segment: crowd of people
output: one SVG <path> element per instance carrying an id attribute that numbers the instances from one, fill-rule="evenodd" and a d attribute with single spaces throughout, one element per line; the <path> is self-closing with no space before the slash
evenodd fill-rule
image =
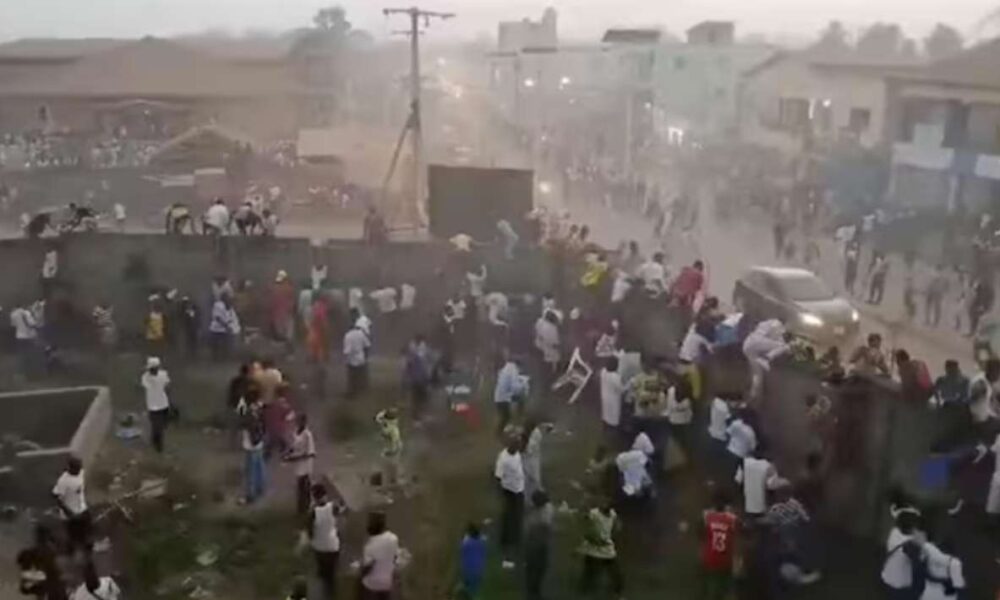
<path id="1" fill-rule="evenodd" d="M 701 576 L 705 598 L 727 598 L 739 577 L 741 598 L 782 598 L 823 578 L 819 533 L 825 505 L 825 469 L 837 445 L 847 446 L 834 422 L 839 385 L 850 378 L 887 377 L 895 371 L 903 398 L 939 408 L 949 423 L 947 442 L 971 462 L 1000 451 L 1000 442 L 979 444 L 1000 414 L 995 394 L 1000 362 L 989 362 L 971 381 L 951 362 L 934 382 L 922 361 L 898 348 L 888 358 L 876 334 L 841 363 L 838 350 L 818 356 L 789 334 L 780 320 L 724 313 L 718 298 L 711 296 L 703 260 L 674 266 L 658 248 L 647 254 L 632 240 L 611 251 L 593 243 L 587 226 L 572 223 L 569 214 L 536 210 L 521 230 L 500 221 L 495 240 L 478 241 L 459 233 L 440 272 L 449 298 L 438 306 L 419 306 L 416 286 L 402 281 L 368 290 L 329 281 L 325 264 L 312 264 L 309 279 L 296 285 L 283 269 L 262 285 L 219 276 L 201 291 L 154 290 L 144 313 L 142 343 L 148 357 L 139 378 L 148 415 L 151 445 L 156 452 L 170 451 L 169 429 L 175 417 L 167 368 L 205 354 L 220 363 L 246 353 L 260 337 L 279 350 L 242 364 L 228 386 L 226 410 L 244 460 L 241 502 L 253 506 L 270 496 L 269 461 L 284 463 L 295 473 L 294 509 L 302 519 L 302 546 L 312 549 L 317 579 L 332 597 L 340 571 L 342 506 L 315 471 L 320 455 L 301 399 L 295 398 L 288 374 L 275 356 L 302 356 L 322 370 L 338 356 L 344 369 L 342 397 L 349 400 L 367 394 L 374 353 L 403 346 L 399 381 L 410 402 L 380 409 L 370 427 L 379 442 L 377 485 L 391 491 L 409 479 L 403 414 L 420 423 L 433 408 L 429 398 L 437 388 L 455 387 L 470 370 L 493 385 L 487 394 L 496 412 L 497 457 L 492 467 L 500 505 L 495 549 L 478 523 L 470 523 L 458 545 L 462 593 L 474 599 L 483 591 L 487 558 L 495 551 L 504 569 L 520 569 L 527 598 L 543 598 L 554 550 L 555 509 L 546 472 L 546 439 L 560 424 L 560 398 L 595 404 L 594 426 L 600 428 L 586 472 L 581 474 L 578 593 L 590 595 L 604 580 L 616 598 L 625 598 L 628 583 L 619 561 L 623 523 L 644 523 L 669 481 L 667 473 L 680 467 L 704 470 L 710 483 L 700 496 L 709 497 L 699 525 Z M 961 562 L 946 536 L 926 531 L 919 509 L 898 496 L 880 578 L 892 598 L 955 598 L 965 586 Z M 802 398 L 815 438 L 802 473 L 787 469 L 768 433 L 769 376 L 775 363 L 801 354 L 823 369 L 825 395 Z M 362 598 L 390 598 L 403 553 L 382 512 L 371 513 L 359 568 Z M 66 552 L 88 555 L 92 542 L 82 463 L 73 459 L 52 492 L 65 521 Z M 65 578 L 53 556 L 58 550 L 52 530 L 40 527 L 33 546 L 21 554 L 23 591 L 43 597 L 65 597 Z M 516 294 L 496 283 L 483 249 L 512 262 L 528 251 L 544 254 L 552 291 Z M 220 235 L 258 231 L 247 215 L 264 215 L 251 200 L 233 212 L 219 199 L 204 214 L 202 230 Z M 714 358 L 733 353 L 747 364 L 749 383 L 736 392 L 719 393 L 708 368 Z M 10 317 L 27 358 L 36 354 L 43 318 L 25 306 Z M 84 560 L 81 599 L 115 600 L 118 587 Z M 121 342 L 113 306 L 99 304 L 92 313 L 99 343 L 112 350 Z M 683 326 L 668 353 L 647 343 L 647 326 L 663 316 Z M 195 228 L 193 215 L 176 204 L 166 218 L 168 233 Z M 385 225 L 374 210 L 365 221 L 366 240 L 372 244 L 385 243 Z M 986 512 L 1000 515 L 1000 476 L 993 477 Z M 785 252 L 786 233 L 776 233 L 776 251 Z M 927 300 L 929 322 L 943 302 Z M 877 257 L 871 269 L 873 281 L 885 271 Z M 304 598 L 304 587 L 297 581 L 290 597 Z M 876 303 L 883 293 L 876 288 L 868 297 Z M 419 308 L 430 320 L 410 318 Z"/>

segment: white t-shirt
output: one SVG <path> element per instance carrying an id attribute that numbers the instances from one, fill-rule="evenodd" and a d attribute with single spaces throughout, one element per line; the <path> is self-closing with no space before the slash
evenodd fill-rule
<path id="1" fill-rule="evenodd" d="M 359 288 L 353 287 L 348 290 L 348 305 L 349 309 L 356 309 L 363 312 L 363 291 Z"/>
<path id="2" fill-rule="evenodd" d="M 117 221 L 124 221 L 126 218 L 126 210 L 124 206 L 120 203 L 115 203 L 113 207 L 114 216 Z"/>
<path id="3" fill-rule="evenodd" d="M 324 505 L 313 507 L 312 534 L 310 540 L 311 549 L 321 552 L 338 552 L 340 548 L 340 543 L 333 503 L 328 501 Z"/>
<path id="4" fill-rule="evenodd" d="M 648 261 L 639 268 L 638 275 L 643 281 L 646 289 L 652 292 L 661 292 L 666 291 L 666 271 L 664 265 L 654 261 Z"/>
<path id="5" fill-rule="evenodd" d="M 63 505 L 74 515 L 79 515 L 87 510 L 87 506 L 85 496 L 85 472 L 81 469 L 78 475 L 73 475 L 68 472 L 63 472 L 58 479 L 52 493 L 59 498 Z"/>
<path id="6" fill-rule="evenodd" d="M 690 424 L 693 418 L 693 409 L 690 399 L 686 398 L 677 399 L 676 387 L 671 387 L 667 393 L 666 409 L 668 421 L 673 425 L 686 425 Z"/>
<path id="7" fill-rule="evenodd" d="M 449 299 L 446 303 L 447 306 L 451 308 L 454 319 L 461 320 L 465 318 L 466 312 L 466 305 L 465 301 L 461 299 L 455 300 Z"/>
<path id="8" fill-rule="evenodd" d="M 500 292 L 492 292 L 486 296 L 485 301 L 487 308 L 487 318 L 489 323 L 496 325 L 506 323 L 506 319 L 509 306 L 507 296 Z"/>
<path id="9" fill-rule="evenodd" d="M 397 292 L 395 288 L 390 287 L 372 291 L 369 295 L 376 303 L 381 313 L 389 313 L 397 311 Z"/>
<path id="10" fill-rule="evenodd" d="M 368 336 L 370 343 L 371 334 L 372 322 L 370 318 L 366 315 L 362 313 L 355 322 L 354 325 Z"/>
<path id="11" fill-rule="evenodd" d="M 210 225 L 218 229 L 223 230 L 227 228 L 229 223 L 230 217 L 228 208 L 223 204 L 214 204 L 207 209 L 205 216 L 205 222 Z"/>
<path id="12" fill-rule="evenodd" d="M 881 574 L 882 581 L 888 586 L 895 589 L 902 589 L 909 588 L 912 584 L 912 562 L 902 545 L 912 540 L 914 536 L 904 534 L 897 528 L 893 528 L 889 533 L 886 544 L 886 550 L 887 554 Z"/>
<path id="13" fill-rule="evenodd" d="M 111 577 L 101 577 L 99 581 L 98 589 L 93 594 L 88 590 L 85 584 L 82 584 L 73 592 L 71 600 L 118 600 L 121 596 L 121 590 Z"/>
<path id="14" fill-rule="evenodd" d="M 612 427 L 617 427 L 620 423 L 621 416 L 622 398 L 625 390 L 625 386 L 622 382 L 620 374 L 616 371 L 610 371 L 603 368 L 600 374 L 601 416 L 603 422 Z"/>
<path id="15" fill-rule="evenodd" d="M 678 356 L 680 360 L 698 364 L 705 356 L 711 352 L 711 343 L 703 336 L 695 331 L 693 325 L 689 330 L 684 339 L 680 348 Z"/>
<path id="16" fill-rule="evenodd" d="M 619 454 L 616 458 L 616 465 L 622 475 L 623 483 L 622 488 L 626 495 L 633 496 L 642 491 L 642 489 L 651 483 L 646 467 L 650 457 L 640 449 L 634 449 Z"/>
<path id="17" fill-rule="evenodd" d="M 399 306 L 400 310 L 409 310 L 414 308 L 416 295 L 417 291 L 415 287 L 407 283 L 403 283 L 400 287 L 400 299 Z"/>
<path id="18" fill-rule="evenodd" d="M 170 382 L 170 378 L 166 370 L 160 368 L 155 375 L 148 370 L 143 373 L 141 377 L 140 383 L 145 390 L 145 398 L 147 410 L 151 412 L 164 410 L 169 408 L 169 399 L 166 390 Z"/>
<path id="19" fill-rule="evenodd" d="M 727 448 L 730 453 L 741 458 L 745 458 L 756 448 L 757 442 L 756 434 L 750 426 L 740 419 L 736 419 L 727 427 L 726 432 L 729 437 L 729 443 Z"/>
<path id="20" fill-rule="evenodd" d="M 42 268 L 42 277 L 45 279 L 51 279 L 55 278 L 58 272 L 58 252 L 55 250 L 49 250 L 44 256 Z"/>
<path id="21" fill-rule="evenodd" d="M 362 366 L 367 363 L 367 350 L 370 345 L 367 335 L 360 329 L 356 327 L 350 330 L 345 334 L 343 342 L 343 352 L 348 365 L 356 367 Z"/>
<path id="22" fill-rule="evenodd" d="M 391 532 L 387 531 L 378 535 L 370 537 L 364 546 L 363 555 L 363 565 L 372 567 L 362 581 L 364 588 L 373 591 L 390 591 L 393 586 L 393 580 L 399 549 L 398 537 Z"/>
<path id="23" fill-rule="evenodd" d="M 312 474 L 314 466 L 314 457 L 316 453 L 314 438 L 310 430 L 306 428 L 300 434 L 297 430 L 293 435 L 291 447 L 291 454 L 294 456 L 309 456 L 309 458 L 304 458 L 296 460 L 294 464 L 294 471 L 296 476 L 308 476 Z"/>
<path id="24" fill-rule="evenodd" d="M 964 589 L 966 585 L 961 562 L 958 558 L 945 553 L 928 541 L 923 548 L 929 576 L 920 600 L 953 600 L 958 597 L 957 593 L 948 594 L 945 589 L 945 585 L 933 580 L 944 581 L 950 581 L 952 587 L 956 590 Z"/>
<path id="25" fill-rule="evenodd" d="M 467 272 L 466 275 L 469 287 L 469 294 L 474 298 L 479 298 L 483 296 L 485 287 L 486 275 L 482 270 L 478 272 Z"/>
<path id="26" fill-rule="evenodd" d="M 610 299 L 612 303 L 615 303 L 623 301 L 627 295 L 631 287 L 631 284 L 627 277 L 623 276 L 618 276 L 613 282 Z"/>
<path id="27" fill-rule="evenodd" d="M 535 346 L 542 354 L 543 360 L 548 363 L 557 363 L 560 358 L 560 341 L 559 332 L 557 326 L 543 318 L 539 318 L 536 322 L 535 327 Z"/>
<path id="28" fill-rule="evenodd" d="M 15 330 L 15 337 L 19 340 L 29 340 L 37 338 L 37 323 L 32 313 L 23 307 L 19 307 L 11 311 L 10 318 L 11 325 Z"/>
<path id="29" fill-rule="evenodd" d="M 713 399 L 710 410 L 710 417 L 708 431 L 711 437 L 719 441 L 726 441 L 727 437 L 727 422 L 731 414 L 730 408 L 726 402 L 720 398 L 717 397 Z"/>
<path id="30" fill-rule="evenodd" d="M 499 454 L 496 461 L 495 470 L 495 476 L 499 481 L 502 488 L 507 491 L 514 493 L 523 493 L 525 486 L 525 478 L 523 466 L 522 457 L 520 453 L 511 454 L 505 447 Z"/>
<path id="31" fill-rule="evenodd" d="M 313 290 L 319 290 L 327 278 L 328 269 L 326 265 L 317 266 L 315 265 L 311 267 L 310 275 L 311 281 L 311 286 Z"/>
<path id="32" fill-rule="evenodd" d="M 769 480 L 772 475 L 773 467 L 768 460 L 749 457 L 744 459 L 736 474 L 735 482 L 743 484 L 744 500 L 744 508 L 747 513 L 756 515 L 763 514 L 767 507 L 766 497 Z"/>

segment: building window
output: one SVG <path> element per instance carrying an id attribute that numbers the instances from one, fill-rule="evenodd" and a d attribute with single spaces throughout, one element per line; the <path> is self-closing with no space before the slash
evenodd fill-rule
<path id="1" fill-rule="evenodd" d="M 848 129 L 853 132 L 859 134 L 864 132 L 869 128 L 871 119 L 871 112 L 869 109 L 859 108 L 851 108 L 849 115 Z"/>

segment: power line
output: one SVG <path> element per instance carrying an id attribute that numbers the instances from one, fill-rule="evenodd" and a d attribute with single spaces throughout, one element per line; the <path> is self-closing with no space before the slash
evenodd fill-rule
<path id="1" fill-rule="evenodd" d="M 410 37 L 411 69 L 410 77 L 411 93 L 410 113 L 404 131 L 410 130 L 413 158 L 413 172 L 414 202 L 420 221 L 427 221 L 423 198 L 423 151 L 421 105 L 421 75 L 419 45 L 421 19 L 424 27 L 429 27 L 431 19 L 447 20 L 454 17 L 454 13 L 447 13 L 423 10 L 418 7 L 408 8 L 387 8 L 382 11 L 385 16 L 400 15 L 409 16 L 410 26 L 408 33 Z M 391 169 L 395 167 L 395 160 Z"/>

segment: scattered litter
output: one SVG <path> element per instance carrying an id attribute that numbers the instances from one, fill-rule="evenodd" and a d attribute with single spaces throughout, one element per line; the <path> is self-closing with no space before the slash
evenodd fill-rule
<path id="1" fill-rule="evenodd" d="M 575 480 L 571 480 L 570 483 L 570 487 L 575 490 L 577 491 L 581 491 L 583 490 L 583 486 L 579 481 Z"/>
<path id="2" fill-rule="evenodd" d="M 109 537 L 105 537 L 95 541 L 93 545 L 93 552 L 103 553 L 110 552 L 112 545 L 111 541 Z"/>
<path id="3" fill-rule="evenodd" d="M 557 514 L 565 515 L 574 514 L 575 510 L 570 507 L 566 501 L 563 501 L 556 509 Z"/>
<path id="4" fill-rule="evenodd" d="M 9 504 L 0 507 L 0 520 L 7 522 L 11 522 L 15 520 L 19 512 L 18 508 L 16 506 Z"/>
<path id="5" fill-rule="evenodd" d="M 397 555 L 396 566 L 401 570 L 406 568 L 412 561 L 412 555 L 408 549 L 404 548 L 400 548 Z"/>
<path id="6" fill-rule="evenodd" d="M 153 478 L 143 480 L 140 485 L 137 495 L 143 499 L 153 499 L 162 497 L 166 494 L 167 488 L 167 480 L 162 478 Z"/>
<path id="7" fill-rule="evenodd" d="M 201 567 L 209 567 L 215 564 L 218 560 L 218 548 L 211 546 L 202 550 L 197 554 L 196 561 Z"/>
<path id="8" fill-rule="evenodd" d="M 492 518 L 484 518 L 482 522 L 484 526 L 489 526 L 492 522 Z"/>
<path id="9" fill-rule="evenodd" d="M 683 520 L 678 522 L 678 531 L 681 533 L 687 533 L 690 528 L 690 526 L 688 522 Z"/>
<path id="10" fill-rule="evenodd" d="M 175 503 L 172 507 L 172 510 L 175 512 L 182 510 L 190 506 L 186 503 L 182 502 L 177 502 L 179 503 Z"/>
<path id="11" fill-rule="evenodd" d="M 142 435 L 142 429 L 139 417 L 136 413 L 129 412 L 122 414 L 118 421 L 116 426 L 115 435 L 118 439 L 125 440 L 139 439 Z"/>
<path id="12" fill-rule="evenodd" d="M 209 600 L 213 598 L 213 594 L 208 590 L 205 589 L 200 586 L 197 586 L 190 592 L 189 597 L 193 600 Z"/>

